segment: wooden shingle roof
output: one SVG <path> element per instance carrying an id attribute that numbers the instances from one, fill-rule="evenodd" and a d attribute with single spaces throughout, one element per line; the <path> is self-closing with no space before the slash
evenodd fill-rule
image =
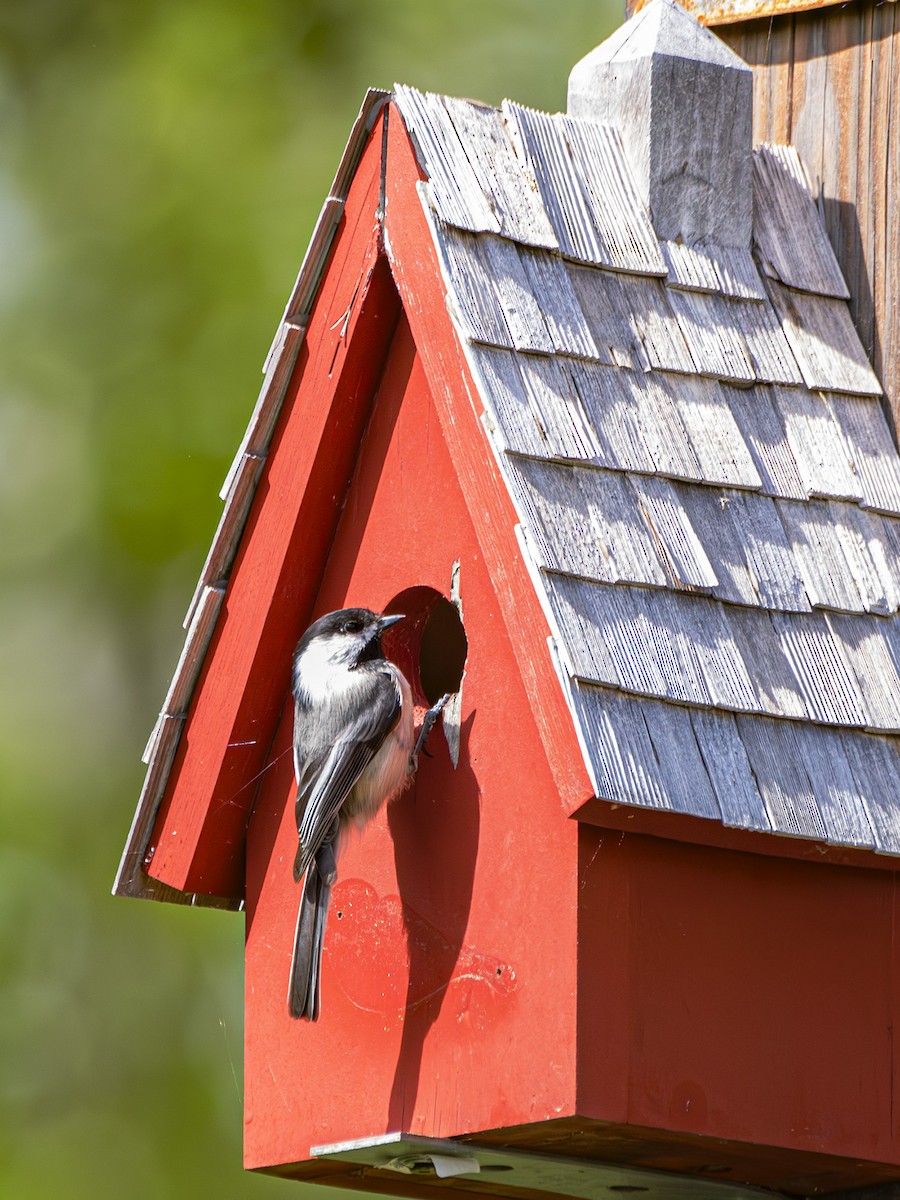
<path id="1" fill-rule="evenodd" d="M 881 390 L 851 321 L 847 291 L 797 154 L 790 146 L 759 146 L 752 155 L 752 241 L 659 237 L 618 129 L 601 121 L 538 112 L 506 101 L 500 109 L 398 86 L 392 94 L 371 91 L 363 105 L 266 363 L 263 388 L 222 492 L 226 507 L 188 614 L 186 646 L 145 756 L 149 770 L 116 885 L 118 893 L 186 899 L 143 874 L 142 864 L 253 497 L 363 146 L 383 110 L 406 126 L 423 176 L 418 193 L 443 270 L 448 305 L 480 396 L 487 442 L 520 518 L 520 545 L 552 631 L 552 650 L 595 794 L 613 803 L 668 811 L 831 844 L 900 854 L 900 461 L 881 407 Z M 666 0 L 655 0 L 676 20 L 693 21 Z"/>
<path id="2" fill-rule="evenodd" d="M 616 802 L 682 812 L 742 827 L 900 853 L 900 810 L 896 796 L 900 717 L 900 464 L 879 400 L 881 389 L 851 323 L 845 286 L 797 156 L 790 147 L 761 146 L 754 153 L 754 252 L 711 244 L 695 247 L 657 240 L 616 130 L 561 114 L 537 113 L 509 103 L 498 110 L 398 87 L 394 96 L 428 178 L 420 187 L 446 278 L 448 301 L 482 398 L 491 445 L 521 519 L 521 542 L 552 629 L 560 671 L 597 795 Z"/>

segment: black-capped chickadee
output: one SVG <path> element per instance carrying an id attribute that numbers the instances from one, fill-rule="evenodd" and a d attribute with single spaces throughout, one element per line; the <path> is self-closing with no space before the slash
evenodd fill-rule
<path id="1" fill-rule="evenodd" d="M 294 864 L 295 882 L 304 877 L 297 922 L 288 1000 L 291 1017 L 316 1020 L 319 1014 L 322 949 L 329 899 L 337 874 L 337 859 L 343 833 L 352 823 L 362 828 L 384 804 L 404 789 L 416 771 L 419 751 L 448 697 L 444 697 L 428 711 L 418 739 L 414 741 L 414 708 L 409 683 L 397 666 L 384 658 L 381 641 L 383 631 L 404 618 L 399 615 L 381 616 L 365 608 L 349 608 L 328 614 L 315 621 L 300 639 L 293 658 L 292 688 L 295 705 L 293 749 L 297 783 L 296 814 L 299 844 Z"/>

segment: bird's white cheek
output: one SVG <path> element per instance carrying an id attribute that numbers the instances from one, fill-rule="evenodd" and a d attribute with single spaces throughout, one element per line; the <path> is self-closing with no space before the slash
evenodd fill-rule
<path id="1" fill-rule="evenodd" d="M 298 691 L 303 691 L 313 704 L 331 700 L 354 685 L 355 680 L 352 674 L 336 666 L 331 639 L 314 642 L 305 652 L 295 666 L 295 686 Z"/>

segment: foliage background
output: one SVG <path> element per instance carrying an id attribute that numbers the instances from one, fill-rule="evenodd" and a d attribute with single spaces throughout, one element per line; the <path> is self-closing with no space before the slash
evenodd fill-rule
<path id="1" fill-rule="evenodd" d="M 181 647 L 181 621 L 219 515 L 217 492 L 255 400 L 261 364 L 366 86 L 402 82 L 499 103 L 505 94 L 540 108 L 564 108 L 568 69 L 620 22 L 613 0 L 255 0 L 8 0 L 0 8 L 0 908 L 0 1194 L 20 1200 L 297 1196 L 297 1185 L 244 1173 L 241 1166 L 242 923 L 238 915 L 113 900 L 108 893 L 143 777 L 139 758 Z"/>

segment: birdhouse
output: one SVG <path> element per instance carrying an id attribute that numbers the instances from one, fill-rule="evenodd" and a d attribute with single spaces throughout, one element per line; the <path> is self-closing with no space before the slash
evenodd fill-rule
<path id="1" fill-rule="evenodd" d="M 567 114 L 488 106 L 402 87 L 366 96 L 268 357 L 260 395 L 223 490 L 224 511 L 187 616 L 187 641 L 146 754 L 147 777 L 116 884 L 118 894 L 242 910 L 246 926 L 245 1165 L 252 1170 L 400 1196 L 455 1193 L 736 1197 L 760 1187 L 801 1197 L 900 1180 L 897 1053 L 900 814 L 900 468 L 878 380 L 852 321 L 852 297 L 823 224 L 821 195 L 791 144 L 752 144 L 753 73 L 726 44 L 670 0 L 654 0 L 572 70 Z M 384 635 L 385 652 L 408 676 L 418 714 L 452 692 L 414 782 L 343 849 L 326 932 L 319 1020 L 292 1020 L 286 996 L 298 902 L 290 676 L 296 641 L 314 618 L 351 605 L 407 616 Z"/>

